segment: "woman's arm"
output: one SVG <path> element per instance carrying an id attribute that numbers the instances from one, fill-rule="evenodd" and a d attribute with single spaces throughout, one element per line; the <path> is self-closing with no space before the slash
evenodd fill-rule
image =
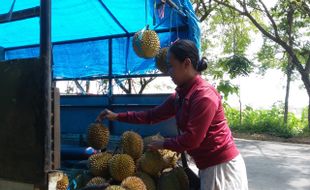
<path id="1" fill-rule="evenodd" d="M 98 117 L 97 120 L 100 121 L 105 118 L 109 119 L 110 120 L 117 120 L 121 122 L 133 123 L 138 124 L 153 124 L 170 118 L 174 116 L 175 114 L 175 94 L 173 94 L 168 97 L 164 103 L 152 109 L 146 111 L 134 112 L 131 111 L 122 113 L 114 113 L 108 110 L 103 111 Z"/>
<path id="2" fill-rule="evenodd" d="M 204 139 L 214 117 L 219 105 L 219 101 L 218 98 L 213 91 L 205 89 L 203 90 L 199 90 L 193 97 L 190 108 L 190 117 L 186 127 L 185 128 L 182 135 L 180 135 L 174 138 L 166 139 L 163 145 L 164 149 L 169 149 L 178 152 L 183 152 L 189 150 L 194 149 L 200 146 Z"/>

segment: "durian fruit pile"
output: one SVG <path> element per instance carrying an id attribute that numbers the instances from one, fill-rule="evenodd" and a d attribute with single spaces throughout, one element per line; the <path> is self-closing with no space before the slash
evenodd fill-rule
<path id="1" fill-rule="evenodd" d="M 125 131 L 121 137 L 119 151 L 109 152 L 100 152 L 89 157 L 88 162 L 88 166 L 91 177 L 89 181 L 84 185 L 89 189 L 99 189 L 97 188 L 108 190 L 189 190 L 189 184 L 188 179 L 183 169 L 176 164 L 179 159 L 179 155 L 172 151 L 168 150 L 164 150 L 152 151 L 145 148 L 150 143 L 154 140 L 165 139 L 158 134 L 153 136 L 147 137 L 143 139 L 139 134 L 132 131 Z M 89 137 L 88 135 L 89 144 L 94 145 L 98 148 L 99 146 L 103 151 L 107 145 L 107 139 L 109 139 L 109 133 L 106 127 L 100 124 L 91 124 L 89 130 L 88 129 Z"/>

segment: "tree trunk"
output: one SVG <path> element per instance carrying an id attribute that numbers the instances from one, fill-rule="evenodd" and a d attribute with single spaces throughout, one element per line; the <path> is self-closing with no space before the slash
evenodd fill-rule
<path id="1" fill-rule="evenodd" d="M 303 83 L 307 92 L 307 94 L 309 99 L 308 106 L 308 127 L 310 130 L 310 84 L 309 73 L 306 71 L 302 71 L 304 72 L 300 72 L 302 81 L 303 81 Z"/>
<path id="2" fill-rule="evenodd" d="M 242 104 L 240 94 L 239 95 L 239 118 L 240 128 L 242 125 Z"/>
<path id="3" fill-rule="evenodd" d="M 128 79 L 128 86 L 129 94 L 132 94 L 132 79 Z"/>
<path id="4" fill-rule="evenodd" d="M 239 122 L 241 128 L 242 125 L 242 108 L 241 93 L 241 81 L 240 77 L 238 77 L 239 81 L 238 97 L 239 99 Z"/>
<path id="5" fill-rule="evenodd" d="M 284 122 L 287 127 L 288 114 L 289 100 L 290 86 L 292 71 L 293 70 L 292 67 L 291 57 L 289 57 L 287 68 L 287 78 L 285 99 L 284 114 Z"/>
<path id="6" fill-rule="evenodd" d="M 285 99 L 284 116 L 284 121 L 286 127 L 287 125 L 288 115 L 289 99 L 290 87 L 291 77 L 293 69 L 293 65 L 292 58 L 291 56 L 288 56 L 287 73 L 287 77 L 286 92 Z M 292 6 L 291 5 L 287 14 L 288 25 L 287 32 L 288 36 L 288 40 L 289 46 L 293 48 L 293 39 L 292 34 L 293 16 L 294 10 Z"/>
<path id="7" fill-rule="evenodd" d="M 310 97 L 309 95 L 308 109 L 308 127 L 310 130 Z"/>
<path id="8" fill-rule="evenodd" d="M 86 93 L 89 93 L 90 89 L 90 81 L 88 79 L 86 82 Z"/>

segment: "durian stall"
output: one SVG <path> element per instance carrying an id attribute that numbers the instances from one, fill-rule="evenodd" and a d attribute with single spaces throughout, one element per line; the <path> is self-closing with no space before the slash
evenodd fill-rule
<path id="1" fill-rule="evenodd" d="M 183 169 L 179 165 L 179 154 L 165 150 L 150 152 L 143 148 L 151 139 L 177 135 L 174 119 L 150 126 L 125 124 L 118 122 L 105 122 L 101 125 L 93 123 L 96 116 L 105 107 L 117 112 L 131 110 L 145 110 L 160 104 L 169 94 L 117 95 L 113 94 L 113 84 L 115 79 L 166 76 L 166 60 L 167 46 L 179 39 L 190 39 L 200 47 L 200 33 L 199 24 L 189 0 L 29 0 L 1 0 L 0 5 L 0 146 L 2 152 L 0 156 L 0 189 L 71 189 L 105 189 L 109 190 L 120 189 L 130 190 L 147 189 L 186 189 L 189 183 Z M 92 80 L 95 79 L 108 79 L 109 93 L 102 95 L 84 95 L 60 96 L 55 84 L 57 81 L 76 80 Z"/>

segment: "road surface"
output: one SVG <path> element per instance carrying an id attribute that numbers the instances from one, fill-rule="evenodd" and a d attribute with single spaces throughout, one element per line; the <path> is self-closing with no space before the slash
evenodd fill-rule
<path id="1" fill-rule="evenodd" d="M 310 145 L 306 145 L 264 141 L 244 140 L 236 139 L 236 143 L 244 158 L 246 164 L 249 184 L 249 190 L 310 190 Z"/>
<path id="2" fill-rule="evenodd" d="M 248 140 L 234 139 L 246 163 L 249 186 L 249 190 L 310 190 L 310 145 L 297 144 L 274 142 L 264 141 Z M 198 169 L 192 164 L 189 166 L 198 174 Z"/>

